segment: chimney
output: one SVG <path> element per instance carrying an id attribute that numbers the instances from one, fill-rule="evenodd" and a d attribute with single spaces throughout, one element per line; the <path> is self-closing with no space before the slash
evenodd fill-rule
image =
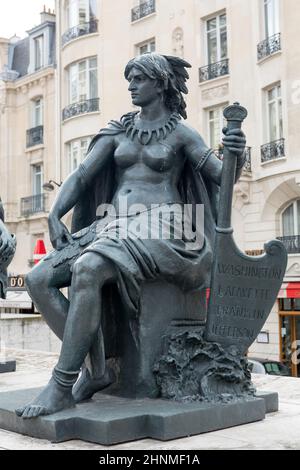
<path id="1" fill-rule="evenodd" d="M 47 11 L 46 6 L 45 4 L 43 10 L 40 14 L 41 18 L 41 24 L 45 23 L 46 22 L 55 22 L 55 10 L 51 11 L 50 7 Z"/>

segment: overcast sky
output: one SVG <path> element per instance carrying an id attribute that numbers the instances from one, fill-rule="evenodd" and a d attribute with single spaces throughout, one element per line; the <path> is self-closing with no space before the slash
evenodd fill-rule
<path id="1" fill-rule="evenodd" d="M 16 34 L 21 37 L 26 37 L 26 31 L 39 24 L 40 22 L 40 13 L 43 9 L 44 4 L 48 10 L 48 8 L 54 9 L 55 4 L 55 0 L 0 0 L 0 37 L 6 37 L 8 38 Z"/>

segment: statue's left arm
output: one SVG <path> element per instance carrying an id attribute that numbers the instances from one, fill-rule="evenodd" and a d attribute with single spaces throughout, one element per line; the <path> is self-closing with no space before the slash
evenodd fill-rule
<path id="1" fill-rule="evenodd" d="M 223 165 L 221 160 L 217 156 L 213 149 L 209 148 L 196 130 L 186 127 L 184 142 L 184 150 L 186 157 L 190 160 L 196 171 L 200 171 L 208 178 L 212 180 L 217 184 L 220 185 L 221 181 L 222 167 Z M 246 160 L 245 149 L 246 140 L 243 131 L 236 129 L 228 132 L 226 128 L 222 131 L 224 132 L 223 144 L 233 153 L 237 156 L 236 178 L 235 179 L 236 183 L 239 178 Z"/>

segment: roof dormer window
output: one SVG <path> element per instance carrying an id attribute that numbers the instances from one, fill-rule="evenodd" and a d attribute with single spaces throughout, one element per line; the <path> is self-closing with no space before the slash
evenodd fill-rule
<path id="1" fill-rule="evenodd" d="M 38 70 L 44 67 L 44 35 L 37 36 L 39 37 L 34 38 L 34 52 L 35 66 L 35 70 Z"/>

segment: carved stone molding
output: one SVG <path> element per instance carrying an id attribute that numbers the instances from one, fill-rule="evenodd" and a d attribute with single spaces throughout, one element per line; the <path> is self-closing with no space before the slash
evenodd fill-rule
<path id="1" fill-rule="evenodd" d="M 286 271 L 286 275 L 290 276 L 288 277 L 295 275 L 295 276 L 299 276 L 300 274 L 300 262 L 295 262 L 291 264 L 292 265 L 288 267 Z M 300 253 L 299 256 L 300 258 Z"/>
<path id="2" fill-rule="evenodd" d="M 54 78 L 54 70 L 50 69 L 46 71 L 45 71 L 43 75 L 39 77 L 34 77 L 34 79 L 31 75 L 29 79 L 29 76 L 22 77 L 22 81 L 24 77 L 24 82 L 15 86 L 16 93 L 21 91 L 24 95 L 25 94 L 29 91 L 28 90 L 37 86 L 41 86 L 41 87 L 45 86 L 46 82 L 49 81 Z"/>
<path id="3" fill-rule="evenodd" d="M 220 86 L 215 87 L 207 89 L 202 91 L 202 99 L 205 100 L 205 101 L 223 97 L 229 94 L 229 84 L 227 83 Z"/>
<path id="4" fill-rule="evenodd" d="M 172 36 L 172 44 L 173 54 L 176 56 L 183 58 L 184 56 L 184 33 L 182 28 L 178 27 L 173 31 Z"/>
<path id="5" fill-rule="evenodd" d="M 250 185 L 249 183 L 244 181 L 240 181 L 235 185 L 234 190 L 236 197 L 241 197 L 244 203 L 245 204 L 249 204 L 250 200 Z"/>

